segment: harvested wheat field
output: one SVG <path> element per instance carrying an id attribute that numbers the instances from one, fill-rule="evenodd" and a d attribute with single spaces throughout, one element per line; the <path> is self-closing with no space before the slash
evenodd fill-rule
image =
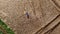
<path id="1" fill-rule="evenodd" d="M 3 34 L 60 34 L 60 0 L 0 0 L 0 33 Z M 8 26 L 9 26 L 9 27 L 8 28 Z"/>

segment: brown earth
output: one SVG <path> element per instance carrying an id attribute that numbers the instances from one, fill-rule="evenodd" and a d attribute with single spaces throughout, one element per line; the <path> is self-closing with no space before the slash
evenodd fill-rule
<path id="1" fill-rule="evenodd" d="M 60 0 L 0 0 L 0 17 L 9 27 L 10 25 L 10 27 L 15 33 L 16 34 L 60 34 Z M 27 17 L 25 13 L 28 12 L 29 16 L 29 20 Z"/>

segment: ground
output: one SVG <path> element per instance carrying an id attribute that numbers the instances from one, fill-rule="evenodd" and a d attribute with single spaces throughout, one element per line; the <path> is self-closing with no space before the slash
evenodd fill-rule
<path id="1" fill-rule="evenodd" d="M 11 30 L 12 29 L 13 32 L 16 34 L 48 34 L 48 33 L 51 33 L 51 34 L 57 34 L 57 33 L 60 34 L 59 32 L 60 30 L 59 29 L 60 28 L 60 25 L 57 26 L 55 29 L 54 28 L 56 25 L 60 23 L 60 0 L 0 0 L 0 17 L 2 21 L 4 22 L 6 25 L 9 26 Z M 26 12 L 28 12 L 28 15 L 29 15 L 29 19 L 27 18 L 27 16 L 26 16 Z M 52 29 L 54 29 L 53 32 Z M 58 31 L 58 32 L 55 31 Z M 40 30 L 40 29 L 42 29 Z M 58 29 L 58 30 L 57 29 Z M 42 30 L 42 31 L 41 31 Z M 52 31 L 52 32 L 51 31 Z M 47 33 L 46 33 L 47 32 Z"/>

